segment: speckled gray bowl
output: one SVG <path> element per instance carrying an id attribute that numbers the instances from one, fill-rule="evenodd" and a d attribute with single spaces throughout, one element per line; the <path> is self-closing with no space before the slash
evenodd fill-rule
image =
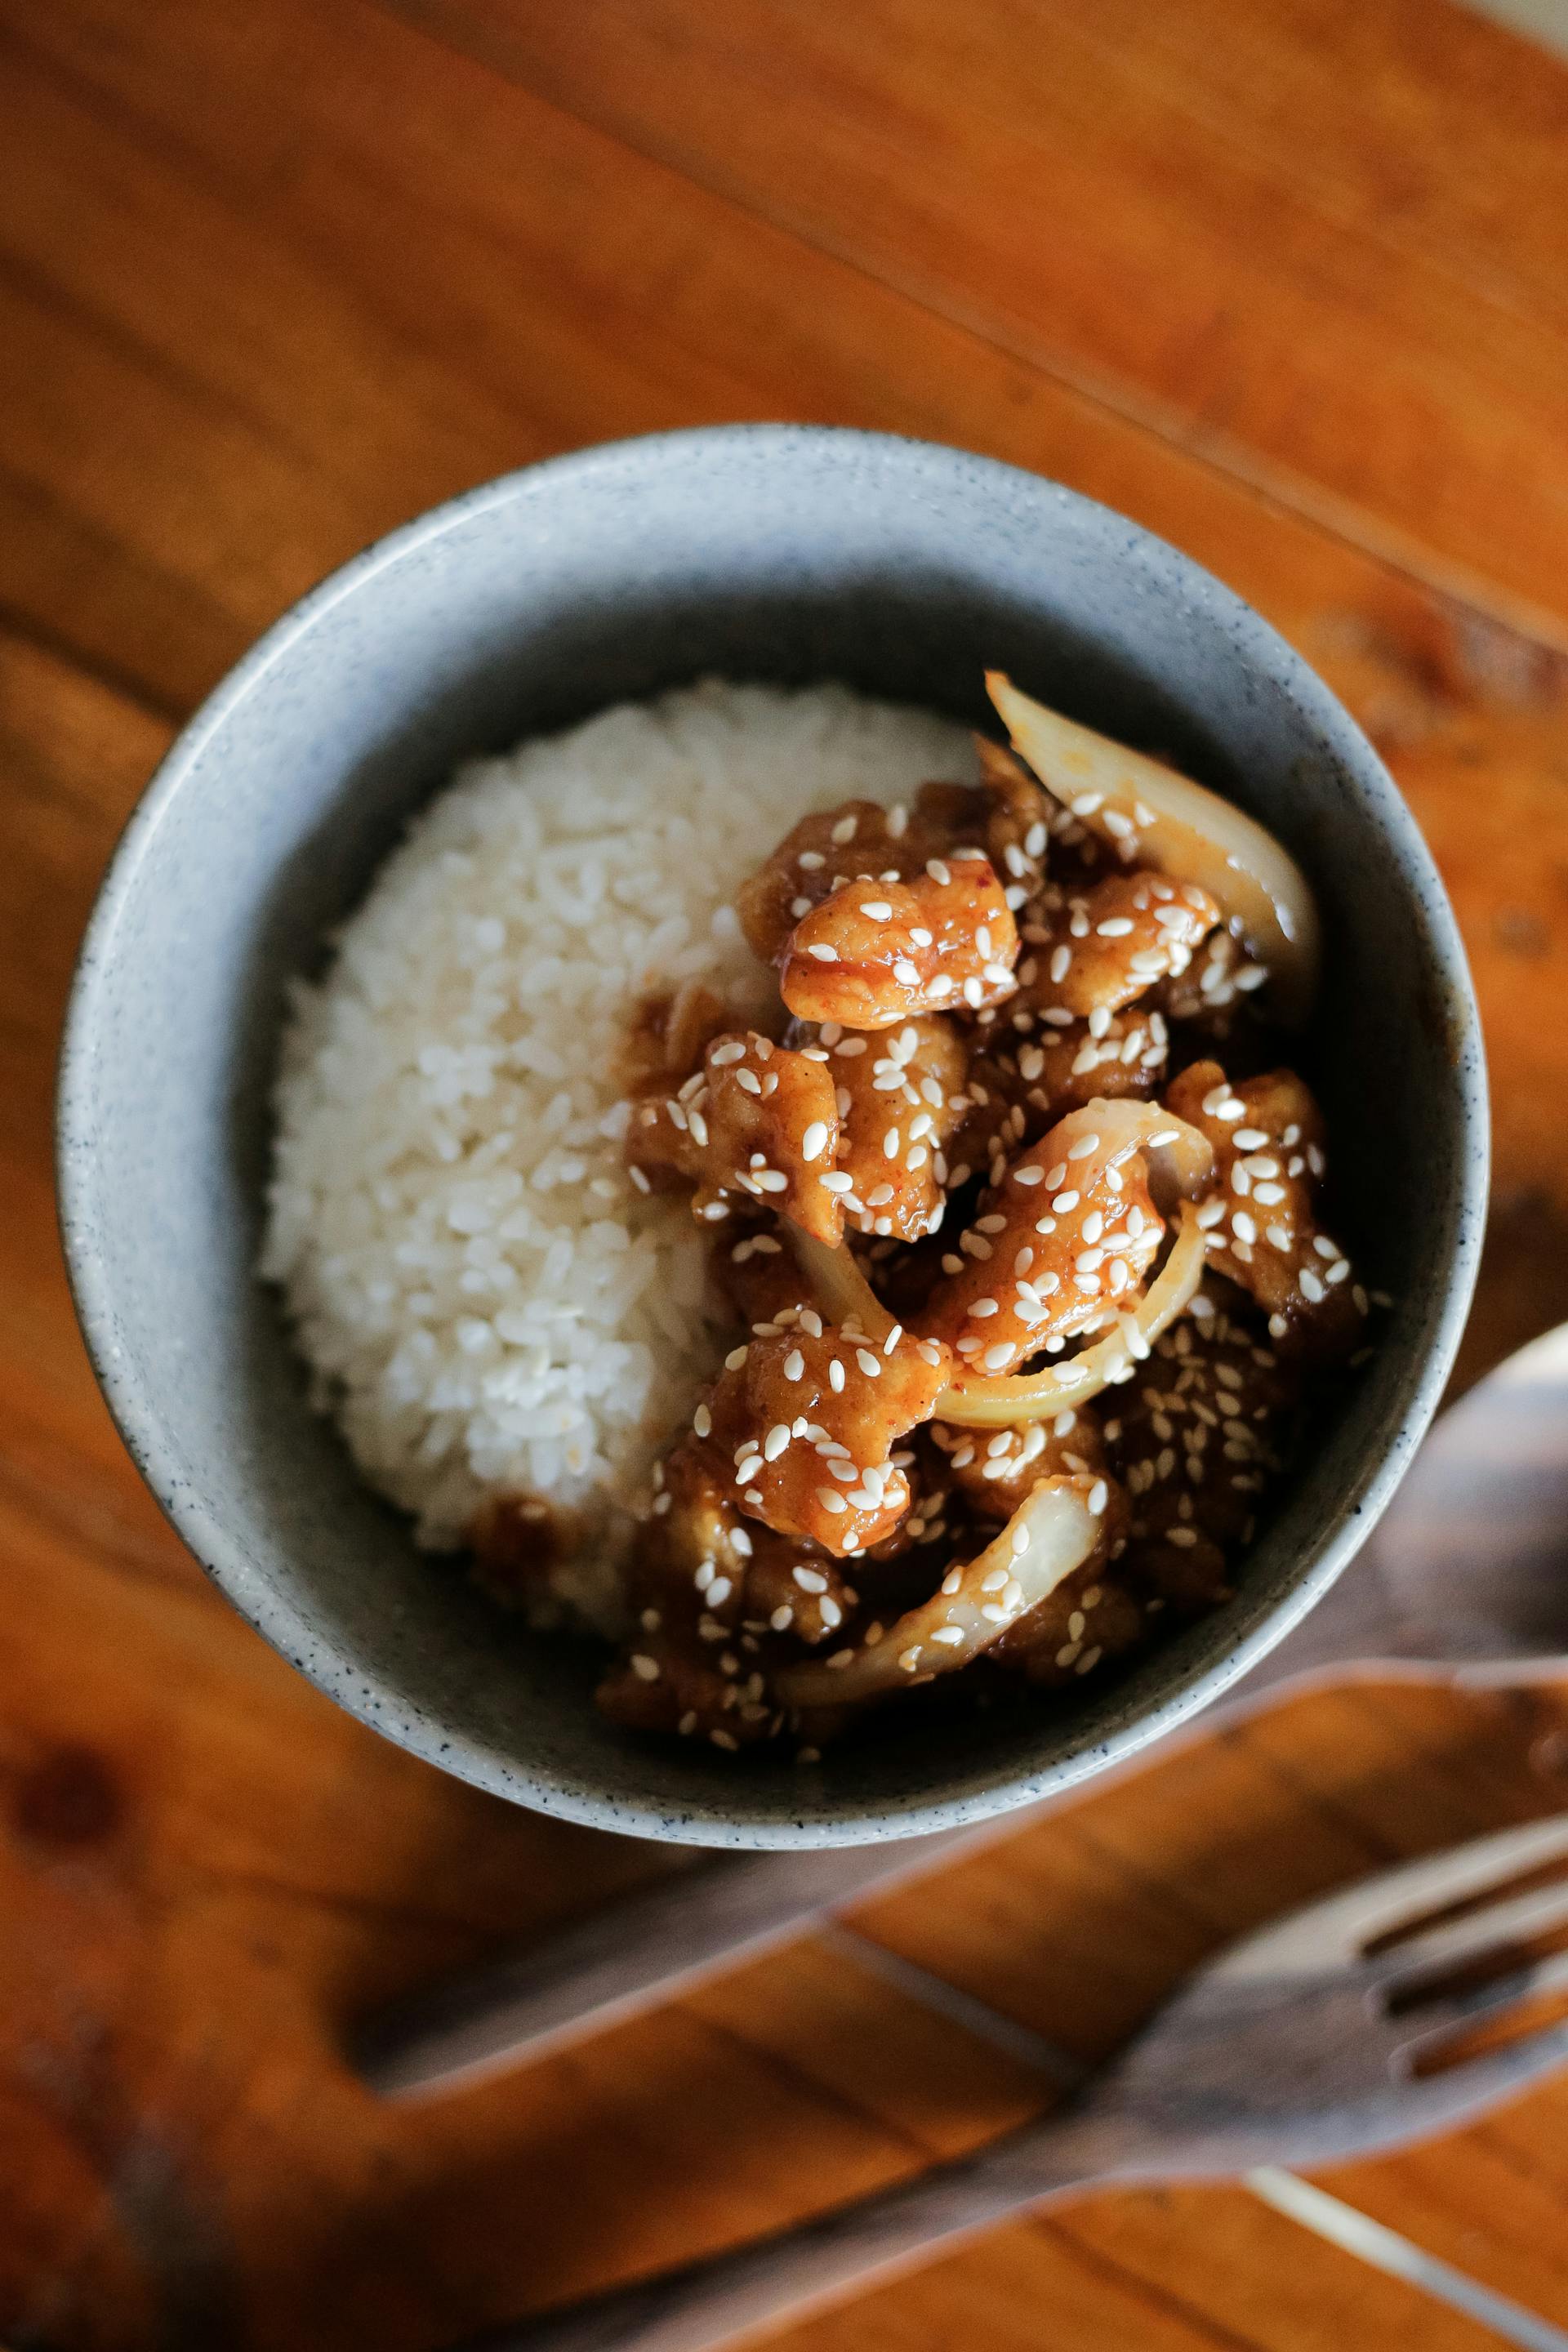
<path id="1" fill-rule="evenodd" d="M 1285 1633 L 1345 1565 L 1385 1502 L 1438 1400 L 1472 1288 L 1485 1193 L 1487 1106 L 1476 1013 L 1455 928 L 1431 861 L 1383 767 L 1345 713 L 1277 635 L 1211 577 L 1131 523 L 1048 482 L 951 449 L 820 428 L 731 427 L 597 448 L 500 481 L 417 520 L 329 579 L 261 641 L 183 733 L 125 833 L 86 939 L 68 1022 L 60 1089 L 60 1190 L 65 1239 L 83 1328 L 107 1399 L 144 1477 L 195 1553 L 252 1624 L 342 1706 L 434 1763 L 521 1802 L 615 1831 L 736 1846 L 811 1845 L 893 1837 L 977 1819 L 1097 1771 L 1200 1706 Z M 1165 748 L 1278 829 L 1316 883 L 1328 927 L 1322 1077 L 1352 1241 L 1397 1304 L 1373 1364 L 1347 1381 L 1325 1442 L 1302 1466 L 1251 1553 L 1237 1598 L 1119 1680 L 1026 1715 L 915 1740 L 889 1716 L 881 1739 L 811 1769 L 627 1742 L 591 1710 L 592 1658 L 517 1632 L 416 1552 L 399 1518 L 362 1488 L 330 1425 L 313 1416 L 273 1297 L 252 1278 L 268 1139 L 268 1097 L 286 979 L 320 962 L 323 935 L 358 898 L 406 819 L 462 757 L 707 673 L 794 682 L 830 677 L 984 722 L 983 663 L 1117 736 Z"/>

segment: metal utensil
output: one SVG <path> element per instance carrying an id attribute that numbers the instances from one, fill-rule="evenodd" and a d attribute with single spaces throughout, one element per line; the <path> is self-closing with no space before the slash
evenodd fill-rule
<path id="1" fill-rule="evenodd" d="M 1568 1671 L 1568 1325 L 1513 1355 L 1440 1419 L 1366 1550 L 1311 1613 L 1216 1705 L 1173 1738 L 1191 1738 L 1279 1695 L 1353 1674 L 1487 1687 Z M 354 2056 L 370 2084 L 385 2094 L 432 2093 L 475 2078 L 606 2024 L 808 1927 L 815 1917 L 995 1842 L 1070 1800 L 1062 1797 L 973 1829 L 883 1845 L 702 1861 L 617 1900 L 517 1957 L 455 1979 L 375 2020 L 362 2032 Z M 1132 1770 L 1163 1752 L 1169 1740 L 1142 1752 Z"/>
<path id="2" fill-rule="evenodd" d="M 1521 2003 L 1568 1988 L 1568 1951 L 1532 1958 L 1530 1945 L 1568 1927 L 1568 1877 L 1521 1890 L 1521 1880 L 1568 1862 L 1568 1816 L 1510 1830 L 1379 1874 L 1235 1943 L 1184 1983 L 1131 2044 L 1060 2109 L 956 2163 L 770 2238 L 542 2319 L 485 2334 L 463 2352 L 706 2352 L 741 2334 L 791 2321 L 952 2247 L 1020 2210 L 1107 2183 L 1224 2176 L 1262 2164 L 1312 2165 L 1368 2155 L 1453 2127 L 1568 2059 L 1568 2020 L 1531 2025 Z M 1479 2028 L 1493 2039 L 1479 2051 L 1463 2045 Z M 1511 2021 L 1519 2037 L 1496 2040 Z"/>

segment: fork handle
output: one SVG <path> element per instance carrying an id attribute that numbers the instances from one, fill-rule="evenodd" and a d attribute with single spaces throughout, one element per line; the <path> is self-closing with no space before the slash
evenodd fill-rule
<path id="1" fill-rule="evenodd" d="M 769 2237 L 573 2306 L 465 2340 L 454 2352 L 709 2352 L 742 2335 L 798 2321 L 841 2298 L 946 2252 L 1017 2211 L 1125 2168 L 1121 2140 L 1085 2115 L 1069 2111 L 1033 2123 L 965 2158 Z"/>

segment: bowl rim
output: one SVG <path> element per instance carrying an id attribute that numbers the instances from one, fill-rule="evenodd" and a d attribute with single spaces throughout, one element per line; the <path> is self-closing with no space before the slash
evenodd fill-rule
<path id="1" fill-rule="evenodd" d="M 752 1851 L 847 1845 L 957 1830 L 1011 1811 L 1106 1772 L 1200 1712 L 1250 1669 L 1310 1610 L 1372 1532 L 1436 1412 L 1459 1345 L 1479 1268 L 1489 1169 L 1489 1095 L 1479 1016 L 1461 939 L 1444 886 L 1414 817 L 1370 740 L 1309 664 L 1271 624 L 1201 563 L 1130 517 L 1048 478 L 954 445 L 839 425 L 748 423 L 676 428 L 596 444 L 533 463 L 468 489 L 401 524 L 334 569 L 284 612 L 225 675 L 175 735 L 130 814 L 105 869 L 79 947 L 62 1030 L 57 1084 L 56 1172 L 59 1231 L 75 1312 L 94 1374 L 124 1446 L 177 1534 L 233 1606 L 271 1646 L 345 1711 L 436 1767 L 546 1815 L 644 1838 Z M 389 569 L 489 513 L 613 470 L 705 462 L 721 449 L 742 447 L 777 464 L 799 454 L 894 470 L 959 467 L 980 480 L 1127 534 L 1153 575 L 1226 627 L 1245 660 L 1268 676 L 1373 801 L 1425 919 L 1432 961 L 1444 992 L 1458 1126 L 1445 1294 L 1401 1418 L 1377 1461 L 1360 1471 L 1308 1568 L 1220 1657 L 1194 1663 L 1138 1715 L 1043 1765 L 1005 1769 L 965 1792 L 854 1801 L 847 1813 L 815 1786 L 803 1785 L 801 1818 L 748 1811 L 744 1786 L 733 1783 L 734 1803 L 676 1814 L 627 1790 L 597 1790 L 558 1772 L 499 1759 L 487 1745 L 425 1714 L 389 1681 L 329 1642 L 294 1603 L 252 1574 L 237 1545 L 163 1449 L 158 1414 L 117 1360 L 113 1274 L 91 1237 L 93 1034 L 110 980 L 114 928 L 163 818 L 206 747 L 273 669 L 330 613 Z"/>

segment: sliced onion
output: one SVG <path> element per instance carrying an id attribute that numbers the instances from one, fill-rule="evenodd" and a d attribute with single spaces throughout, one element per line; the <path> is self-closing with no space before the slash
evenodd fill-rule
<path id="1" fill-rule="evenodd" d="M 1199 1129 L 1158 1105 L 1127 1097 L 1111 1099 L 1099 1097 L 1063 1117 L 1028 1156 L 1045 1163 L 1072 1157 L 1072 1146 L 1091 1134 L 1099 1143 L 1088 1165 L 1114 1166 L 1135 1152 L 1142 1154 L 1149 1168 L 1152 1193 L 1162 1209 L 1170 1207 L 1176 1199 L 1197 1199 L 1209 1190 L 1215 1169 L 1214 1148 Z"/>
<path id="2" fill-rule="evenodd" d="M 1114 847 L 1134 839 L 1139 862 L 1207 889 L 1228 919 L 1237 922 L 1253 953 L 1270 973 L 1280 1016 L 1300 1024 L 1310 1013 L 1317 980 L 1321 932 L 1314 900 L 1305 876 L 1275 837 L 1230 803 L 1165 765 L 1073 722 L 1016 688 L 1003 672 L 990 672 L 986 688 L 1013 742 L 1046 789 Z M 1131 835 L 1106 823 L 1107 811 L 1133 826 Z"/>
<path id="3" fill-rule="evenodd" d="M 1091 1556 L 1100 1538 L 1103 1520 L 1089 1506 L 1098 1482 L 1088 1476 L 1051 1476 L 1037 1484 L 1005 1528 L 975 1559 L 951 1572 L 958 1578 L 955 1591 L 937 1593 L 897 1620 L 873 1647 L 861 1643 L 834 1654 L 842 1663 L 818 1657 L 786 1668 L 776 1676 L 776 1694 L 785 1706 L 804 1707 L 863 1700 L 967 1665 Z"/>
<path id="4" fill-rule="evenodd" d="M 864 1273 L 847 1243 L 832 1247 L 791 1223 L 787 1234 L 817 1305 L 836 1327 L 856 1324 L 868 1339 L 879 1342 L 886 1339 L 896 1320 L 876 1297 Z"/>
<path id="5" fill-rule="evenodd" d="M 1119 1317 L 1116 1328 L 1069 1361 L 1022 1375 L 964 1380 L 940 1393 L 932 1409 L 935 1419 L 959 1425 L 994 1428 L 1027 1423 L 1086 1403 L 1130 1372 L 1133 1363 L 1148 1356 L 1153 1341 L 1186 1307 L 1202 1280 L 1206 1256 L 1205 1238 L 1192 1203 L 1182 1207 L 1178 1235 L 1162 1271 L 1133 1308 Z"/>

